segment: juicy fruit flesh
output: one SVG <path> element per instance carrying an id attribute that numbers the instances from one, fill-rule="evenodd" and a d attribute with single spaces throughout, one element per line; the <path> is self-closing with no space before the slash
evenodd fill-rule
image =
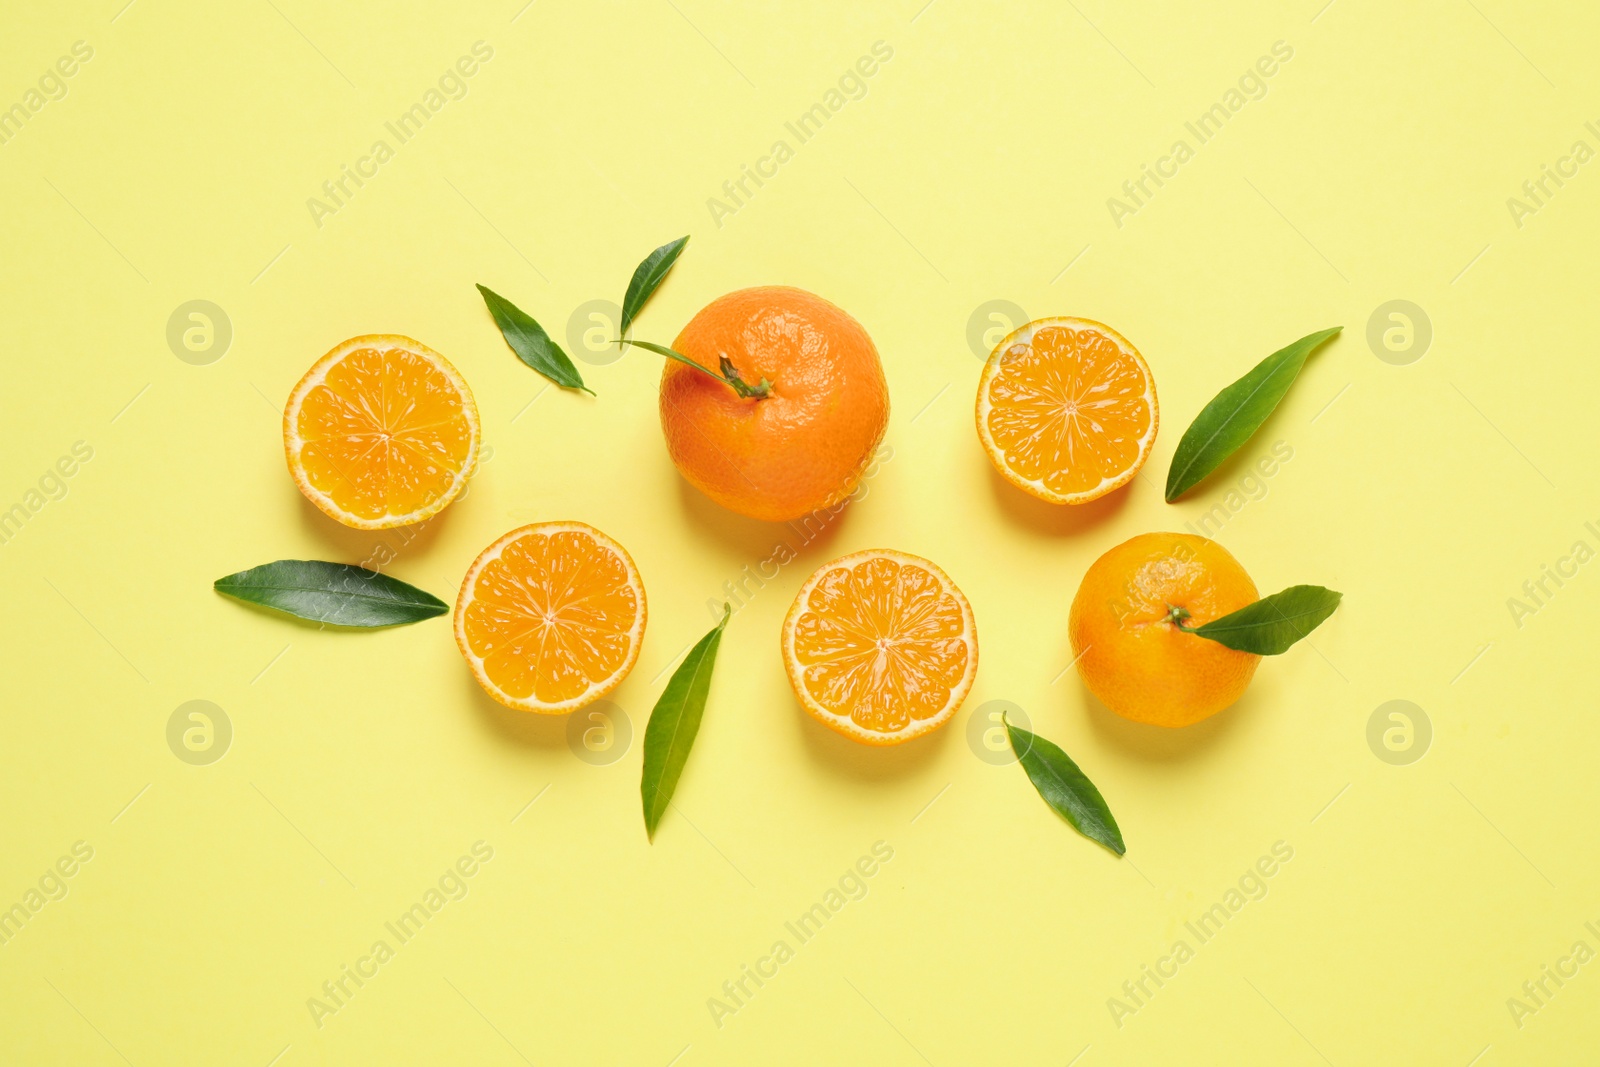
<path id="1" fill-rule="evenodd" d="M 1060 496 L 1088 492 L 1128 471 L 1137 460 L 1154 415 L 1147 394 L 1150 385 L 1144 369 L 1113 340 L 1096 330 L 1048 326 L 1036 330 L 1029 343 L 1017 342 L 1004 353 L 989 388 L 988 430 L 1012 471 Z"/>
<path id="2" fill-rule="evenodd" d="M 513 699 L 553 704 L 580 698 L 593 686 L 612 677 L 627 662 L 634 638 L 632 632 L 642 608 L 627 566 L 615 551 L 577 530 L 546 534 L 530 533 L 510 542 L 477 573 L 462 626 L 469 651 L 482 660 L 483 671 L 494 685 Z"/>
<path id="3" fill-rule="evenodd" d="M 806 692 L 825 709 L 872 733 L 895 733 L 915 721 L 928 720 L 943 711 L 966 674 L 969 655 L 962 607 L 929 570 L 910 564 L 878 557 L 855 566 L 832 569 L 815 583 L 796 621 L 793 646 Z"/>
<path id="4" fill-rule="evenodd" d="M 302 442 L 298 461 L 312 487 L 358 518 L 371 520 L 423 510 L 450 490 L 461 470 L 470 462 L 473 433 L 460 391 L 448 375 L 430 359 L 402 349 L 361 348 L 329 366 L 323 381 L 304 395 L 293 427 Z"/>

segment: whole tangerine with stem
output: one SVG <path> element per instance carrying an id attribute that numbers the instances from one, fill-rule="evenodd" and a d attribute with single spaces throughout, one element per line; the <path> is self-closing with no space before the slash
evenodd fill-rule
<path id="1" fill-rule="evenodd" d="M 813 293 L 791 287 L 765 286 L 734 291 L 711 302 L 686 324 L 672 347 L 698 367 L 671 360 L 664 367 L 660 388 L 660 417 L 669 453 L 682 476 L 716 502 L 739 514 L 766 521 L 788 521 L 840 503 L 854 490 L 885 432 L 889 413 L 888 389 L 877 350 L 865 329 L 845 311 Z"/>

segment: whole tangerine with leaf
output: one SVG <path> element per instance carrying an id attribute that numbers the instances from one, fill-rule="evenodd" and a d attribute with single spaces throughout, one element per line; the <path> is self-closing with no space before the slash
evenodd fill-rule
<path id="1" fill-rule="evenodd" d="M 1246 569 L 1220 544 L 1202 536 L 1177 533 L 1146 533 L 1106 551 L 1085 573 L 1069 613 L 1069 637 L 1077 669 L 1086 687 L 1113 712 L 1132 721 L 1176 728 L 1202 721 L 1234 704 L 1248 688 L 1263 655 L 1281 654 L 1330 616 L 1340 602 L 1340 594 L 1318 586 L 1299 585 L 1262 599 Z"/>

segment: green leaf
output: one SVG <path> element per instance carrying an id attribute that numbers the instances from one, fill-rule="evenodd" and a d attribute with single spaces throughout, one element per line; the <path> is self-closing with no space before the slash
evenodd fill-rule
<path id="1" fill-rule="evenodd" d="M 1013 725 L 1002 715 L 1012 749 L 1033 784 L 1046 803 L 1085 836 L 1103 845 L 1120 856 L 1126 852 L 1120 830 L 1102 795 L 1065 752 L 1049 740 Z"/>
<path id="2" fill-rule="evenodd" d="M 449 605 L 429 593 L 377 571 L 353 565 L 322 561 L 285 559 L 247 569 L 216 580 L 213 589 L 227 596 L 308 620 L 340 627 L 374 628 L 410 623 L 448 613 Z"/>
<path id="3" fill-rule="evenodd" d="M 477 287 L 507 344 L 524 363 L 562 387 L 582 390 L 594 394 L 585 384 L 568 355 L 553 341 L 537 321 L 509 301 L 479 283 Z"/>
<path id="4" fill-rule="evenodd" d="M 721 621 L 692 648 L 673 674 L 653 709 L 645 734 L 641 790 L 647 834 L 651 839 L 674 793 L 702 720 L 716 657 L 722 636 L 731 615 L 731 606 L 725 603 Z"/>
<path id="5" fill-rule="evenodd" d="M 622 306 L 619 333 L 625 336 L 630 326 L 645 304 L 670 271 L 690 237 L 686 235 L 656 249 L 641 261 L 632 276 Z"/>
<path id="6" fill-rule="evenodd" d="M 1331 615 L 1341 602 L 1342 594 L 1319 586 L 1297 585 L 1252 603 L 1243 608 L 1187 632 L 1212 640 L 1236 650 L 1263 655 L 1280 655 L 1313 630 Z"/>
<path id="7" fill-rule="evenodd" d="M 1201 412 L 1180 439 L 1170 468 L 1164 498 L 1170 504 L 1212 472 L 1251 437 L 1279 404 L 1313 350 L 1342 330 L 1340 326 L 1307 335 L 1266 358 L 1242 378 L 1223 389 Z"/>

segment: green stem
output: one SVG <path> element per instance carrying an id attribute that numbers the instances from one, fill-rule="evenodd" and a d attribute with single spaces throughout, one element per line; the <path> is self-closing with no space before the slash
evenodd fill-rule
<path id="1" fill-rule="evenodd" d="M 1187 633 L 1194 633 L 1196 629 L 1182 624 L 1192 617 L 1190 612 L 1186 609 L 1169 603 L 1167 606 L 1169 610 L 1167 619 L 1178 629 Z"/>
<path id="2" fill-rule="evenodd" d="M 719 354 L 722 374 L 714 371 L 666 346 L 627 338 L 618 338 L 615 343 L 640 347 L 681 363 L 709 376 L 730 387 L 742 398 L 764 399 L 770 395 L 773 384 L 764 377 L 753 386 L 745 382 L 726 355 Z"/>

